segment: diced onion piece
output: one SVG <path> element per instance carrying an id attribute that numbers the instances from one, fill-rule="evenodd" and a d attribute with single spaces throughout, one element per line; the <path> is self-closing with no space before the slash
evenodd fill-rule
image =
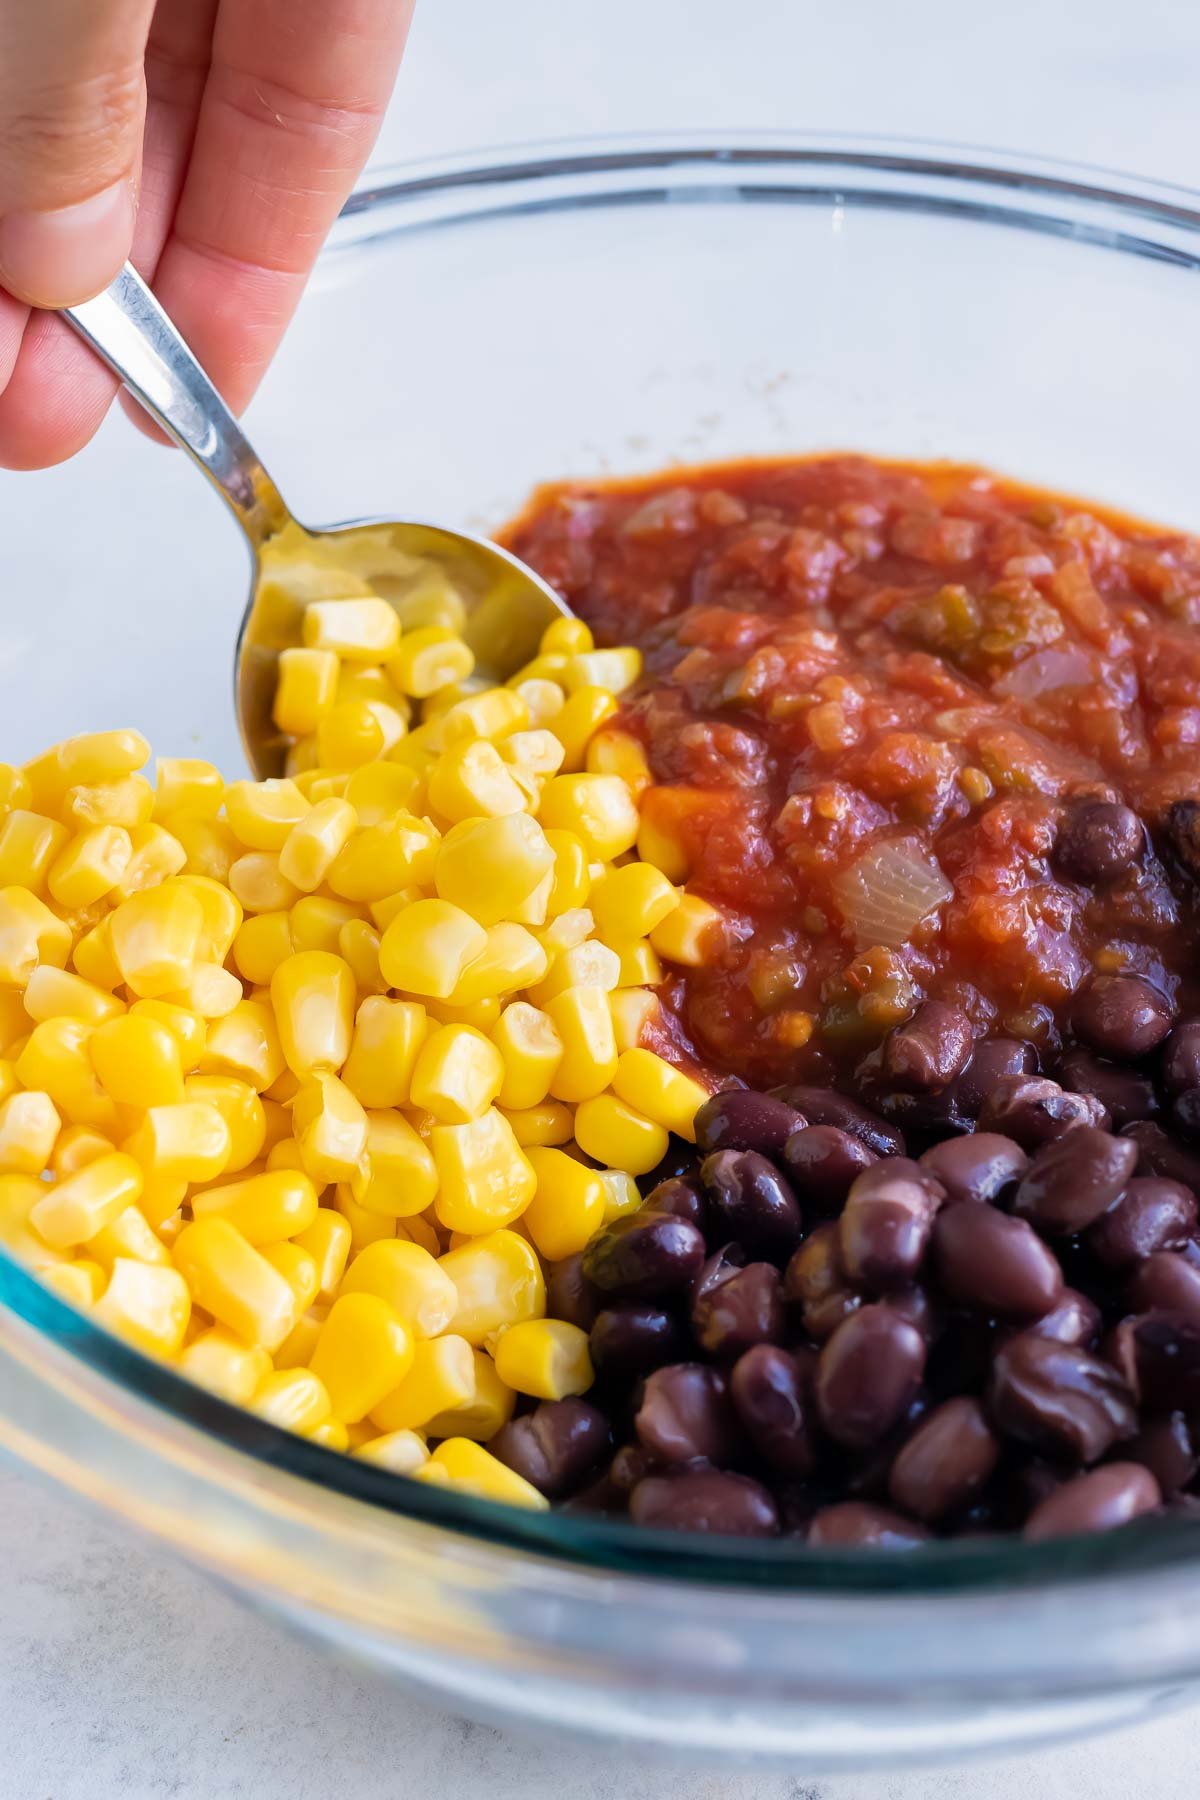
<path id="1" fill-rule="evenodd" d="M 953 896 L 953 889 L 936 862 L 913 839 L 902 839 L 871 847 L 833 881 L 833 890 L 846 922 L 860 947 L 879 945 L 888 948 L 900 948 L 909 941 L 916 926 Z"/>

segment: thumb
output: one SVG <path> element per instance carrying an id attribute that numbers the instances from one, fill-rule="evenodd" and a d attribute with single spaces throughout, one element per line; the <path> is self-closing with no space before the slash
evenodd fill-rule
<path id="1" fill-rule="evenodd" d="M 44 308 L 79 303 L 107 286 L 128 256 L 132 242 L 145 107 L 144 53 L 155 0 L 0 0 L 0 284 L 21 300 Z"/>

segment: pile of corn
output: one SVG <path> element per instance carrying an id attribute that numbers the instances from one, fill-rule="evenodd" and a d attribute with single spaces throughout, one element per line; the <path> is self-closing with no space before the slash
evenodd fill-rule
<path id="1" fill-rule="evenodd" d="M 648 772 L 638 742 L 613 722 L 617 695 L 639 672 L 636 650 L 595 650 L 586 626 L 564 619 L 549 627 L 538 656 L 505 687 L 482 684 L 453 621 L 406 627 L 387 601 L 358 598 L 313 601 L 304 616 L 303 645 L 282 655 L 275 720 L 293 740 L 287 779 L 225 783 L 211 764 L 163 758 L 147 780 L 148 744 L 134 730 L 75 737 L 0 775 L 0 1243 L 94 1320 L 217 1393 L 309 1438 L 399 1472 L 534 1507 L 546 1502 L 482 1448 L 523 1394 L 558 1399 L 591 1383 L 586 1335 L 547 1317 L 543 1265 L 578 1251 L 602 1224 L 639 1203 L 634 1178 L 660 1161 L 672 1131 L 688 1136 L 703 1089 L 638 1043 L 664 958 L 697 961 L 713 915 L 633 853 Z"/>

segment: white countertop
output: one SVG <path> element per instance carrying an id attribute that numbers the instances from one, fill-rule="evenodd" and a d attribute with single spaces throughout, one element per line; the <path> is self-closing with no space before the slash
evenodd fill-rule
<path id="1" fill-rule="evenodd" d="M 739 1777 L 662 1771 L 593 1750 L 548 1745 L 468 1724 L 351 1673 L 250 1615 L 199 1577 L 13 1470 L 0 1467 L 0 1800 L 204 1800 L 245 1795 L 257 1800 L 455 1795 L 455 1800 L 610 1800 L 960 1800 L 1029 1800 L 1086 1794 L 1090 1800 L 1182 1800 L 1193 1793 L 1197 1716 L 1189 1713 L 1103 1741 L 1001 1764 L 824 1781 L 793 1773 Z M 1200 140 L 1194 109 L 1200 69 L 1200 9 L 1172 0 L 1009 0 L 1005 7 L 969 8 L 957 0 L 841 0 L 822 9 L 788 0 L 421 0 L 407 64 L 376 155 L 379 163 L 491 142 L 607 130 L 734 127 L 873 130 L 973 142 L 1081 159 L 1200 186 Z M 21 568 L 19 478 L 0 476 L 7 551 Z"/>

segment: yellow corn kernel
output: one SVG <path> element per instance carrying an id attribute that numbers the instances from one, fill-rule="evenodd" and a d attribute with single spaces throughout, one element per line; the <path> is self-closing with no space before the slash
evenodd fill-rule
<path id="1" fill-rule="evenodd" d="M 304 1174 L 290 1171 L 278 1171 L 253 1175 L 240 1181 L 208 1188 L 192 1197 L 192 1211 L 194 1219 L 225 1218 L 238 1229 L 247 1242 L 257 1247 L 292 1238 L 313 1224 L 318 1210 L 316 1189 Z"/>
<path id="2" fill-rule="evenodd" d="M 223 963 L 230 952 L 243 919 L 242 909 L 236 898 L 226 885 L 206 876 L 187 873 L 174 878 L 174 885 L 191 893 L 202 905 L 203 923 L 196 951 L 196 961 Z"/>
<path id="3" fill-rule="evenodd" d="M 663 965 L 647 938 L 635 939 L 609 939 L 610 946 L 619 957 L 619 988 L 657 987 L 665 977 Z"/>
<path id="4" fill-rule="evenodd" d="M 349 700 L 336 704 L 318 725 L 316 735 L 318 760 L 321 768 L 350 771 L 381 757 L 386 749 L 386 734 L 370 702 L 363 700 Z"/>
<path id="5" fill-rule="evenodd" d="M 415 1471 L 416 1479 L 443 1483 L 472 1496 L 530 1510 L 547 1511 L 550 1503 L 533 1486 L 502 1463 L 479 1444 L 464 1437 L 446 1439 L 435 1451 L 430 1460 Z"/>
<path id="6" fill-rule="evenodd" d="M 453 823 L 477 817 L 496 817 L 523 811 L 527 803 L 526 797 L 496 747 L 488 739 L 476 739 L 452 746 L 441 754 L 429 775 L 428 788 L 429 803 L 436 813 Z"/>
<path id="7" fill-rule="evenodd" d="M 540 825 L 522 811 L 498 817 L 466 819 L 453 826 L 441 841 L 437 851 L 434 878 L 440 898 L 461 908 L 486 927 L 511 918 L 554 868 L 554 853 Z"/>
<path id="8" fill-rule="evenodd" d="M 222 775 L 212 764 L 196 759 L 158 758 L 155 767 L 155 814 L 158 819 L 215 819 L 221 808 L 224 786 Z"/>
<path id="9" fill-rule="evenodd" d="M 335 1414 L 349 1423 L 358 1423 L 403 1381 L 414 1363 L 415 1346 L 412 1334 L 399 1314 L 375 1293 L 357 1292 L 343 1295 L 335 1301 L 319 1335 L 310 1366 L 327 1387 Z"/>
<path id="10" fill-rule="evenodd" d="M 643 744 L 630 733 L 616 726 L 606 726 L 595 734 L 587 746 L 586 765 L 588 772 L 620 776 L 635 797 L 638 801 L 653 779 Z"/>
<path id="11" fill-rule="evenodd" d="M 544 1317 L 546 1309 L 546 1290 L 542 1269 L 532 1244 L 512 1230 L 500 1230 L 467 1240 L 439 1258 L 438 1266 L 453 1284 L 458 1303 L 446 1329 L 476 1347 L 482 1346 L 502 1329 L 526 1319 Z"/>
<path id="12" fill-rule="evenodd" d="M 181 1067 L 185 1074 L 196 1068 L 202 1058 L 206 1044 L 208 1027 L 205 1020 L 197 1014 L 166 1000 L 156 998 L 136 1001 L 130 1008 L 130 1016 L 148 1018 L 165 1025 L 175 1038 L 179 1051 Z"/>
<path id="13" fill-rule="evenodd" d="M 36 966 L 45 962 L 62 969 L 70 955 L 72 938 L 70 927 L 31 892 L 20 886 L 7 886 L 0 890 L 0 985 L 24 989 Z"/>
<path id="14" fill-rule="evenodd" d="M 416 994 L 444 1000 L 450 999 L 467 966 L 486 949 L 487 937 L 483 927 L 461 908 L 441 899 L 420 900 L 399 914 L 388 925 L 381 941 L 380 958 L 382 973 L 392 987 Z"/>
<path id="15" fill-rule="evenodd" d="M 191 1312 L 191 1298 L 186 1281 L 176 1269 L 118 1257 L 114 1262 L 108 1286 L 93 1308 L 93 1319 L 151 1356 L 173 1357 L 181 1348 Z"/>
<path id="16" fill-rule="evenodd" d="M 495 1345 L 494 1358 L 497 1376 L 511 1389 L 544 1400 L 556 1400 L 585 1393 L 594 1379 L 587 1333 L 577 1326 L 561 1320 L 541 1319 L 516 1324 L 501 1333 Z"/>
<path id="17" fill-rule="evenodd" d="M 251 850 L 280 851 L 294 828 L 312 810 L 308 801 L 292 780 L 284 778 L 258 781 L 247 780 L 232 782 L 225 788 L 225 814 L 231 829 L 241 845 Z"/>
<path id="18" fill-rule="evenodd" d="M 415 1215 L 396 1223 L 396 1241 L 407 1241 L 424 1250 L 435 1259 L 440 1256 L 445 1247 L 438 1229 L 431 1220 L 428 1211 L 422 1215 Z"/>
<path id="19" fill-rule="evenodd" d="M 513 732 L 502 740 L 498 746 L 504 760 L 513 766 L 539 778 L 557 774 L 563 765 L 564 749 L 561 740 L 549 728 L 532 728 Z"/>
<path id="20" fill-rule="evenodd" d="M 0 763 L 0 811 L 7 812 L 15 809 L 28 808 L 32 799 L 32 784 L 24 771 L 11 764 Z"/>
<path id="21" fill-rule="evenodd" d="M 169 1251 L 148 1223 L 137 1205 L 129 1205 L 109 1224 L 94 1234 L 88 1242 L 88 1256 L 96 1262 L 106 1274 L 110 1271 L 118 1258 L 166 1266 L 171 1262 Z"/>
<path id="22" fill-rule="evenodd" d="M 356 811 L 345 798 L 330 797 L 321 800 L 293 827 L 279 852 L 280 875 L 298 892 L 312 893 L 324 882 L 330 870 L 349 844 L 358 824 Z"/>
<path id="23" fill-rule="evenodd" d="M 506 1226 L 522 1214 L 533 1195 L 535 1180 L 528 1160 L 516 1142 L 507 1120 L 493 1108 L 468 1124 L 435 1126 L 429 1134 L 440 1186 L 435 1203 L 436 1218 L 447 1230 L 481 1234 Z"/>
<path id="24" fill-rule="evenodd" d="M 367 1145 L 369 1127 L 366 1113 L 355 1096 L 336 1076 L 318 1073 L 303 1085 L 293 1104 L 293 1128 L 305 1171 L 318 1183 L 349 1181 L 357 1172 Z"/>
<path id="25" fill-rule="evenodd" d="M 575 1113 L 575 1139 L 585 1154 L 609 1168 L 623 1169 L 634 1175 L 647 1173 L 661 1162 L 669 1147 L 669 1134 L 663 1126 L 653 1121 L 613 1094 L 607 1093 L 583 1102 Z"/>
<path id="26" fill-rule="evenodd" d="M 447 747 L 477 739 L 497 740 L 526 728 L 529 723 L 528 709 L 522 697 L 512 690 L 504 687 L 489 687 L 477 693 L 460 698 L 442 713 L 444 740 Z"/>
<path id="27" fill-rule="evenodd" d="M 129 832 L 121 826 L 105 824 L 86 829 L 68 841 L 49 868 L 47 882 L 51 896 L 59 905 L 69 909 L 86 908 L 116 888 L 128 867 L 133 847 Z"/>
<path id="28" fill-rule="evenodd" d="M 632 848 L 638 834 L 638 814 L 628 788 L 618 776 L 585 774 L 557 775 L 546 784 L 539 812 L 539 819 L 546 830 L 571 830 L 580 837 L 590 858 L 605 861 L 611 860 Z"/>
<path id="29" fill-rule="evenodd" d="M 387 673 L 401 693 L 422 700 L 448 684 L 465 680 L 474 668 L 474 654 L 456 632 L 444 626 L 420 626 L 405 632 L 396 651 L 386 663 Z"/>
<path id="30" fill-rule="evenodd" d="M 550 999 L 573 988 L 594 987 L 608 993 L 617 987 L 620 977 L 620 960 L 617 954 L 601 941 L 593 939 L 563 951 L 554 958 L 547 974 L 541 982 L 530 986 L 530 999 L 543 1008 Z"/>
<path id="31" fill-rule="evenodd" d="M 558 1148 L 531 1147 L 527 1153 L 536 1178 L 536 1192 L 522 1220 L 537 1251 L 553 1263 L 582 1249 L 602 1223 L 606 1193 L 599 1175 Z"/>
<path id="32" fill-rule="evenodd" d="M 428 1009 L 431 1025 L 465 1025 L 489 1035 L 500 1015 L 502 1001 L 497 996 L 478 1000 L 461 1006 L 446 1002 L 428 1001 Z"/>
<path id="33" fill-rule="evenodd" d="M 338 1184 L 335 1190 L 335 1208 L 348 1224 L 351 1234 L 351 1254 L 356 1255 L 374 1242 L 394 1239 L 397 1234 L 397 1220 L 392 1216 L 363 1207 L 354 1198 L 349 1184 Z"/>
<path id="34" fill-rule="evenodd" d="M 22 992 L 13 989 L 0 989 L 0 1047 L 5 1061 L 12 1062 L 12 1047 L 25 1039 L 29 1029 L 29 1017 L 24 1008 Z M 10 1091 L 15 1082 L 15 1071 L 5 1074 L 8 1085 L 4 1091 Z"/>
<path id="35" fill-rule="evenodd" d="M 550 829 L 544 833 L 553 855 L 553 878 L 547 904 L 547 919 L 554 919 L 583 908 L 588 898 L 591 882 L 588 852 L 580 836 L 572 830 Z"/>
<path id="36" fill-rule="evenodd" d="M 344 901 L 321 895 L 308 895 L 294 903 L 289 916 L 295 952 L 319 950 L 331 954 L 337 954 L 338 941 L 343 927 L 360 916 L 358 908 Z"/>
<path id="37" fill-rule="evenodd" d="M 426 1210 L 437 1191 L 437 1172 L 429 1148 L 406 1118 L 394 1111 L 374 1111 L 367 1114 L 366 1157 L 358 1171 L 348 1177 L 354 1198 L 367 1209 L 405 1220 Z"/>
<path id="38" fill-rule="evenodd" d="M 589 905 L 594 915 L 597 929 L 608 940 L 645 937 L 673 913 L 680 903 L 679 892 L 656 867 L 646 863 L 632 862 L 608 871 L 593 888 L 589 897 Z"/>
<path id="39" fill-rule="evenodd" d="M 401 635 L 398 615 L 386 600 L 368 597 L 312 601 L 305 609 L 302 624 L 302 637 L 305 648 L 331 651 L 346 662 L 377 663 L 395 650 Z"/>
<path id="40" fill-rule="evenodd" d="M 558 1032 L 563 1048 L 563 1056 L 551 1082 L 549 1092 L 554 1098 L 574 1103 L 593 1097 L 609 1086 L 617 1066 L 617 1054 L 608 994 L 599 986 L 582 986 L 569 989 L 547 1001 L 544 1009 Z"/>
<path id="41" fill-rule="evenodd" d="M 30 1223 L 53 1248 L 66 1249 L 88 1241 L 140 1197 L 143 1183 L 142 1170 L 130 1155 L 114 1152 L 87 1165 L 68 1178 L 46 1189 L 30 1212 Z"/>
<path id="42" fill-rule="evenodd" d="M 496 1002 L 521 989 L 530 988 L 545 978 L 550 965 L 550 955 L 535 935 L 521 925 L 508 921 L 489 927 L 484 950 L 465 970 L 450 998 L 451 1006 L 461 1010 Z M 497 1003 L 494 1016 L 500 1016 Z"/>
<path id="43" fill-rule="evenodd" d="M 636 1047 L 622 1052 L 612 1083 L 614 1093 L 623 1101 L 677 1136 L 695 1143 L 694 1119 L 698 1110 L 710 1097 L 708 1089 L 692 1077 L 685 1074 L 648 1049 Z"/>
<path id="44" fill-rule="evenodd" d="M 204 922 L 203 908 L 198 898 L 185 887 L 164 885 L 129 896 L 113 911 L 110 922 L 112 951 L 125 983 L 137 997 L 158 997 L 183 987 L 190 976 Z"/>
<path id="45" fill-rule="evenodd" d="M 296 1298 L 297 1307 L 303 1311 L 313 1303 L 319 1293 L 319 1275 L 315 1261 L 311 1255 L 297 1244 L 285 1241 L 259 1246 L 264 1257 L 289 1283 Z"/>
<path id="46" fill-rule="evenodd" d="M 93 1069 L 108 1095 L 119 1104 L 142 1109 L 182 1102 L 185 1096 L 179 1042 L 169 1027 L 151 1016 L 130 1014 L 100 1023 L 88 1040 L 87 1046 Z"/>
<path id="47" fill-rule="evenodd" d="M 613 695 L 620 694 L 636 682 L 641 675 L 643 660 L 641 651 L 632 647 L 613 647 L 570 655 L 562 675 L 563 684 L 572 696 L 582 691 L 597 689 Z"/>
<path id="48" fill-rule="evenodd" d="M 294 1235 L 294 1242 L 311 1255 L 316 1266 L 318 1281 L 318 1293 L 325 1299 L 331 1299 L 337 1291 L 346 1273 L 351 1244 L 351 1228 L 343 1216 L 330 1208 L 319 1207 L 309 1225 Z"/>
<path id="49" fill-rule="evenodd" d="M 424 1439 L 414 1431 L 405 1429 L 372 1437 L 352 1450 L 353 1456 L 398 1475 L 412 1475 L 428 1459 L 429 1453 Z"/>
<path id="50" fill-rule="evenodd" d="M 385 1301 L 405 1321 L 418 1339 L 435 1337 L 447 1330 L 459 1307 L 457 1288 L 432 1254 L 420 1245 L 399 1238 L 372 1243 L 359 1252 L 346 1270 L 340 1291 L 343 1295 L 369 1293 Z"/>
<path id="51" fill-rule="evenodd" d="M 35 1274 L 40 1274 L 71 1259 L 63 1252 L 50 1246 L 31 1226 L 30 1219 L 33 1207 L 46 1193 L 45 1183 L 35 1178 L 21 1175 L 0 1175 L 0 1244 Z"/>
<path id="52" fill-rule="evenodd" d="M 322 782 L 326 773 L 319 768 L 315 734 L 290 745 L 286 751 L 284 759 L 284 773 L 286 777 L 295 781 L 307 798 L 315 802 L 316 797 L 312 791 L 313 782 Z M 331 797 L 323 792 L 320 798 Z"/>
<path id="53" fill-rule="evenodd" d="M 251 914 L 285 911 L 298 899 L 300 891 L 281 873 L 279 853 L 252 850 L 237 858 L 231 865 L 228 876 L 229 886 L 246 912 Z"/>
<path id="54" fill-rule="evenodd" d="M 173 1248 L 173 1261 L 186 1280 L 197 1305 L 245 1341 L 274 1352 L 290 1332 L 299 1314 L 294 1292 L 288 1281 L 249 1243 L 228 1219 L 213 1217 L 195 1221 L 182 1229 Z"/>
<path id="55" fill-rule="evenodd" d="M 725 920 L 720 911 L 697 895 L 684 893 L 678 906 L 649 936 L 654 949 L 665 961 L 686 966 L 701 966 L 719 951 L 723 937 Z"/>
<path id="56" fill-rule="evenodd" d="M 302 1368 L 286 1368 L 273 1371 L 263 1378 L 250 1402 L 251 1409 L 270 1423 L 284 1430 L 296 1433 L 307 1434 L 321 1426 L 329 1417 L 332 1410 L 330 1399 L 324 1385 L 312 1371 Z"/>
<path id="57" fill-rule="evenodd" d="M 617 711 L 617 703 L 612 694 L 597 686 L 582 686 L 576 685 L 566 703 L 553 719 L 549 727 L 563 747 L 563 767 L 568 774 L 583 770 L 587 746 L 595 732 Z"/>
<path id="58" fill-rule="evenodd" d="M 358 992 L 365 995 L 385 993 L 388 985 L 381 975 L 378 956 L 381 934 L 365 921 L 357 919 L 348 922 L 339 934 L 338 949 L 351 968 Z"/>
<path id="59" fill-rule="evenodd" d="M 349 1451 L 349 1428 L 343 1421 L 333 1418 L 329 1418 L 304 1433 L 308 1441 L 340 1454 Z"/>
<path id="60" fill-rule="evenodd" d="M 501 1378 L 490 1355 L 480 1348 L 473 1351 L 475 1377 L 474 1393 L 471 1398 L 444 1409 L 429 1419 L 425 1428 L 429 1436 L 469 1438 L 476 1441 L 488 1441 L 511 1418 L 515 1409 L 516 1393 Z"/>
<path id="61" fill-rule="evenodd" d="M 338 703 L 349 700 L 363 700 L 369 702 L 379 719 L 381 708 L 385 707 L 398 718 L 403 733 L 412 715 L 411 705 L 406 698 L 398 694 L 394 686 L 379 666 L 362 664 L 342 667 L 339 671 L 335 699 Z"/>
<path id="62" fill-rule="evenodd" d="M 241 981 L 218 963 L 198 962 L 192 966 L 184 985 L 160 997 L 197 1014 L 207 1021 L 226 1017 L 244 997 Z"/>
<path id="63" fill-rule="evenodd" d="M 264 1157 L 281 1142 L 293 1143 L 290 1107 L 274 1098 L 260 1096 L 266 1130 L 260 1155 Z M 287 1078 L 292 1079 L 290 1071 L 286 1071 Z"/>
<path id="64" fill-rule="evenodd" d="M 110 992 L 123 983 L 123 977 L 112 951 L 110 915 L 104 915 L 93 927 L 78 938 L 71 953 L 71 960 L 77 973 L 94 987 Z"/>
<path id="65" fill-rule="evenodd" d="M 650 1020 L 658 1015 L 659 1003 L 655 995 L 636 988 L 623 988 L 609 995 L 616 1047 L 620 1055 L 639 1046 L 643 1033 Z"/>
<path id="66" fill-rule="evenodd" d="M 350 774 L 345 790 L 345 800 L 353 809 L 361 826 L 370 827 L 383 824 L 399 813 L 415 811 L 414 803 L 421 797 L 421 781 L 414 771 L 393 761 L 364 765 Z"/>
<path id="67" fill-rule="evenodd" d="M 279 911 L 258 914 L 245 920 L 238 931 L 232 947 L 233 962 L 242 979 L 256 985 L 268 985 L 275 971 L 294 951 L 290 917 L 287 912 Z"/>
<path id="68" fill-rule="evenodd" d="M 61 1125 L 61 1119 L 48 1094 L 43 1092 L 18 1090 L 10 1093 L 0 1104 L 0 1172 L 40 1176 L 49 1165 Z"/>
<path id="69" fill-rule="evenodd" d="M 333 705 L 339 670 L 339 658 L 333 650 L 318 648 L 287 648 L 280 653 L 278 675 L 272 714 L 275 726 L 287 736 L 300 737 L 312 733 Z"/>
<path id="70" fill-rule="evenodd" d="M 350 771 L 337 772 L 321 770 L 313 761 L 313 766 L 298 771 L 288 766 L 287 773 L 314 807 L 327 799 L 344 799 L 350 778 Z M 288 759 L 295 757 L 301 748 L 309 749 L 314 760 L 316 755 L 315 742 L 310 739 L 306 746 L 293 746 Z"/>
<path id="71" fill-rule="evenodd" d="M 423 886 L 432 882 L 440 834 L 428 820 L 401 812 L 382 824 L 358 830 L 328 871 L 327 883 L 332 892 L 349 901 L 366 902 L 379 900 L 409 885 Z"/>
<path id="72" fill-rule="evenodd" d="M 19 1084 L 16 1074 L 15 1062 L 8 1058 L 0 1058 L 0 1099 L 5 1099 L 10 1095 L 18 1090 Z"/>
<path id="73" fill-rule="evenodd" d="M 213 1021 L 209 1027 L 203 1069 L 204 1074 L 231 1075 L 260 1092 L 272 1086 L 286 1067 L 273 1012 L 268 1002 L 258 999 L 242 999 L 225 1018 Z"/>
<path id="74" fill-rule="evenodd" d="M 71 786 L 92 785 L 115 780 L 141 769 L 149 757 L 149 745 L 140 733 L 126 728 L 80 735 L 61 741 L 25 766 L 36 805 L 49 804 L 56 807 Z"/>
<path id="75" fill-rule="evenodd" d="M 93 1025 L 116 1019 L 125 1012 L 124 1004 L 109 992 L 71 972 L 43 964 L 35 968 L 26 987 L 24 1005 L 30 1019 L 40 1024 L 53 1017 L 71 1017 Z"/>
<path id="76" fill-rule="evenodd" d="M 473 1400 L 475 1392 L 476 1368 L 473 1348 L 459 1335 L 447 1334 L 415 1342 L 411 1365 L 404 1377 L 369 1410 L 372 1423 L 383 1433 L 420 1429 L 432 1417 Z"/>
<path id="77" fill-rule="evenodd" d="M 233 1076 L 213 1074 L 197 1074 L 185 1078 L 186 1101 L 212 1107 L 222 1118 L 229 1132 L 229 1149 L 222 1168 L 214 1173 L 233 1174 L 243 1170 L 261 1154 L 266 1139 L 266 1119 L 262 1101 L 249 1083 Z"/>
<path id="78" fill-rule="evenodd" d="M 418 1055 L 412 1077 L 411 1104 L 430 1113 L 443 1124 L 460 1125 L 480 1118 L 497 1098 L 504 1076 L 504 1061 L 497 1047 L 480 1032 L 464 1026 L 448 1025 L 434 1030 L 426 1039 Z"/>
<path id="79" fill-rule="evenodd" d="M 275 1352 L 275 1361 L 280 1369 L 307 1367 L 328 1309 L 319 1305 L 311 1307 L 298 1318 L 296 1323 Z"/>
<path id="80" fill-rule="evenodd" d="M 504 1009 L 490 1035 L 503 1061 L 503 1077 L 497 1098 L 498 1104 L 506 1110 L 526 1111 L 540 1105 L 547 1097 L 553 1077 L 562 1058 L 563 1046 L 556 1029 L 547 1014 L 527 1002 L 515 1002 Z"/>
<path id="81" fill-rule="evenodd" d="M 232 1148 L 231 1130 L 218 1107 L 195 1100 L 150 1107 L 138 1127 L 125 1141 L 123 1149 L 135 1158 L 147 1176 L 186 1183 L 209 1181 L 227 1168 Z"/>
<path id="82" fill-rule="evenodd" d="M 345 1062 L 350 1046 L 356 996 L 352 971 L 342 958 L 318 950 L 296 953 L 279 966 L 271 980 L 271 998 L 283 1052 L 289 1067 L 302 1081 L 321 1071 L 335 1071 Z"/>
<path id="83" fill-rule="evenodd" d="M 342 1079 L 367 1109 L 384 1109 L 406 1105 L 410 1099 L 412 1074 L 419 1052 L 430 1028 L 425 1008 L 418 1003 L 370 995 L 360 1003 L 355 1019 L 351 1046 L 342 1071 Z"/>
<path id="84" fill-rule="evenodd" d="M 598 1172 L 605 1188 L 605 1198 L 603 1224 L 607 1226 L 617 1219 L 637 1210 L 642 1205 L 642 1195 L 632 1175 L 625 1171 L 609 1169 Z"/>
<path id="85" fill-rule="evenodd" d="M 508 1120 L 518 1143 L 523 1147 L 534 1145 L 562 1146 L 573 1139 L 574 1124 L 572 1110 L 561 1103 L 547 1099 L 528 1109 L 501 1109 Z"/>
<path id="86" fill-rule="evenodd" d="M 270 1358 L 261 1347 L 246 1344 L 224 1327 L 212 1326 L 203 1331 L 181 1351 L 178 1365 L 180 1372 L 192 1381 L 234 1404 L 247 1406 L 256 1390 L 271 1371 Z"/>
<path id="87" fill-rule="evenodd" d="M 70 840 L 70 832 L 57 821 L 32 811 L 19 808 L 8 813 L 0 824 L 0 886 L 17 885 L 40 895 L 44 892 L 49 871 Z"/>
<path id="88" fill-rule="evenodd" d="M 61 1129 L 53 1147 L 49 1166 L 56 1179 L 64 1179 L 100 1156 L 111 1153 L 115 1147 L 112 1141 L 91 1127 L 74 1125 Z"/>
<path id="89" fill-rule="evenodd" d="M 187 867 L 194 873 L 223 880 L 228 869 L 228 859 L 218 870 L 211 867 L 194 867 L 181 835 L 188 828 L 207 831 L 217 829 L 217 822 L 182 821 L 177 834 L 154 822 L 137 826 L 130 830 L 131 854 L 124 871 L 114 890 L 116 897 L 122 899 L 155 888 Z M 221 822 L 219 827 L 222 832 L 227 829 Z"/>
<path id="90" fill-rule="evenodd" d="M 43 1284 L 65 1301 L 81 1310 L 89 1310 L 106 1286 L 105 1273 L 97 1263 L 87 1258 L 74 1261 L 65 1261 L 51 1266 L 41 1271 L 39 1277 Z"/>
<path id="91" fill-rule="evenodd" d="M 588 652 L 594 649 L 594 637 L 590 628 L 583 620 L 563 615 L 552 620 L 543 631 L 539 646 L 539 653 L 543 655 L 559 654 L 569 657 Z"/>
<path id="92" fill-rule="evenodd" d="M 47 1092 L 60 1114 L 72 1123 L 91 1125 L 110 1134 L 117 1129 L 116 1108 L 97 1080 L 88 1055 L 87 1044 L 93 1028 L 81 1020 L 67 1018 L 53 1018 L 35 1026 L 16 1060 L 16 1075 L 25 1088 Z"/>

